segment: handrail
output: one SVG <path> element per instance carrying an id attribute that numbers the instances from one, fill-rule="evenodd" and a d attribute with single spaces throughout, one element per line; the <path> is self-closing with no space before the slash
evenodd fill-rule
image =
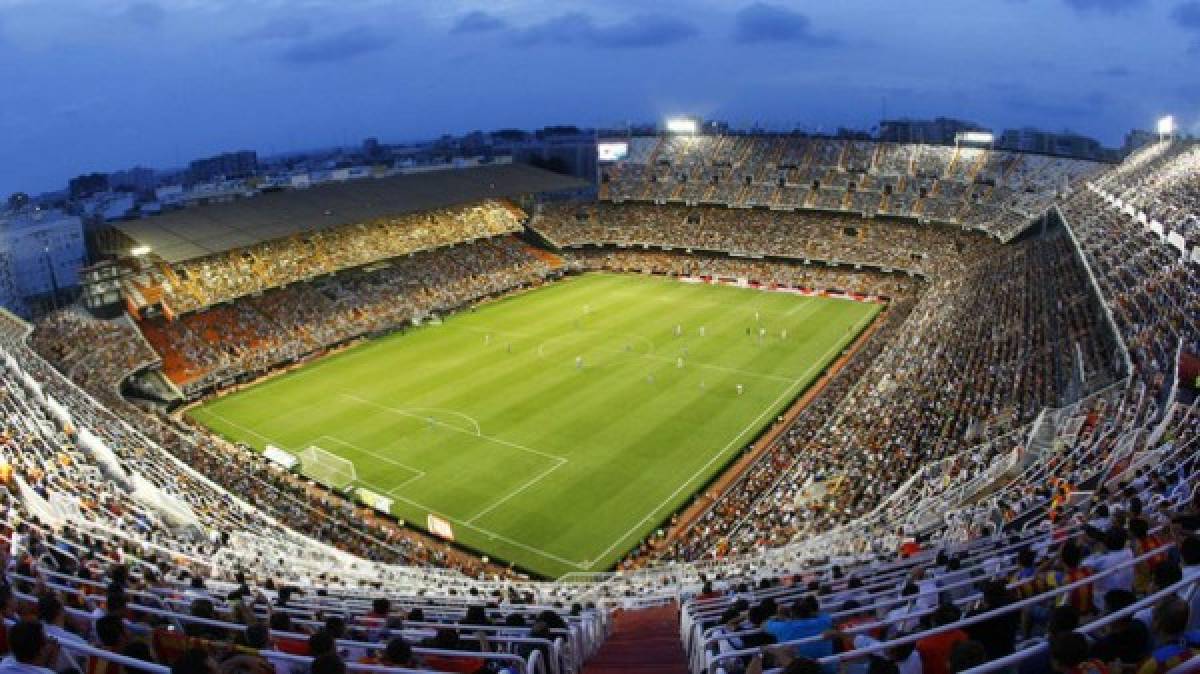
<path id="1" fill-rule="evenodd" d="M 967 627 L 1013 611 L 1035 605 L 1093 583 L 1158 555 L 1175 546 L 1175 543 L 1169 543 L 1118 565 L 1047 592 L 1011 603 L 1003 607 L 993 609 L 977 615 L 963 618 L 952 623 L 914 634 L 878 643 L 859 649 L 824 657 L 819 660 L 822 664 L 830 664 L 881 652 L 893 647 L 913 643 L 927 637 L 963 627 Z M 762 651 L 758 648 L 727 652 L 714 659 L 713 665 L 721 660 L 754 655 Z M 800 639 L 780 643 L 775 645 L 791 645 L 804 642 L 809 639 Z M 710 672 L 716 671 L 710 664 Z"/>
<path id="2" fill-rule="evenodd" d="M 1200 578 L 1192 578 L 1178 581 L 1171 585 L 1137 601 L 1125 608 L 1108 614 L 1079 627 L 1075 631 L 1084 634 L 1089 634 L 1100 628 L 1105 627 L 1121 619 L 1132 616 L 1139 611 L 1154 606 L 1160 600 L 1178 592 L 1182 589 L 1200 583 Z M 1050 646 L 1044 638 L 1037 644 L 979 666 L 966 670 L 965 674 L 985 674 L 1006 669 L 1046 650 Z"/>

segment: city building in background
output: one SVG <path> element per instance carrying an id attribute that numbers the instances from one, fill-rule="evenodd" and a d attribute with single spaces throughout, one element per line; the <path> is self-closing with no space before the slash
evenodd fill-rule
<path id="1" fill-rule="evenodd" d="M 932 120 L 894 119 L 881 121 L 879 127 L 878 140 L 886 142 L 952 145 L 958 133 L 969 131 L 986 131 L 984 127 L 974 122 L 942 117 L 938 117 Z"/>
<path id="2" fill-rule="evenodd" d="M 255 174 L 258 168 L 258 160 L 256 152 L 245 150 L 244 151 L 230 152 L 206 158 L 194 160 L 189 164 L 188 175 L 191 182 L 196 183 L 210 181 L 217 178 L 243 178 Z"/>
<path id="3" fill-rule="evenodd" d="M 997 138 L 996 147 L 1003 149 L 1044 154 L 1081 159 L 1108 161 L 1117 161 L 1121 154 L 1116 150 L 1104 148 L 1098 140 L 1069 131 L 1051 132 L 1028 127 L 1017 129 L 1006 129 Z"/>
<path id="4" fill-rule="evenodd" d="M 86 261 L 86 251 L 81 217 L 60 211 L 49 211 L 32 208 L 0 215 L 0 251 L 4 259 L 0 264 L 0 295 L 8 292 L 12 297 L 4 300 L 7 307 L 22 315 L 37 314 L 69 302 L 73 298 L 79 283 L 79 271 Z"/>

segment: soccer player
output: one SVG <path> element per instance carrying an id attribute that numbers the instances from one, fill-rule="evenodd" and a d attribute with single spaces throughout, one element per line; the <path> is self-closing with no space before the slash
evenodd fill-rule
<path id="1" fill-rule="evenodd" d="M 705 335 L 705 325 L 704 327 L 703 325 L 699 327 L 699 336 L 704 337 Z"/>
<path id="2" fill-rule="evenodd" d="M 675 327 L 674 333 L 676 337 L 680 337 L 682 334 L 682 329 L 681 325 L 677 324 Z"/>
<path id="3" fill-rule="evenodd" d="M 512 347 L 511 343 L 507 343 L 506 346 L 506 352 L 511 355 L 512 353 Z"/>
<path id="4" fill-rule="evenodd" d="M 784 328 L 781 331 L 781 339 L 786 339 L 787 337 L 787 330 L 788 329 Z"/>
<path id="5" fill-rule="evenodd" d="M 485 346 L 490 345 L 491 335 L 489 334 L 485 334 Z"/>
<path id="6" fill-rule="evenodd" d="M 576 369 L 580 369 L 580 371 L 583 367 L 583 357 L 581 356 L 577 356 L 575 360 L 575 365 Z"/>
<path id="7" fill-rule="evenodd" d="M 754 313 L 756 323 L 760 322 L 760 315 L 758 311 L 755 311 L 755 315 Z"/>
<path id="8" fill-rule="evenodd" d="M 677 368 L 682 369 L 684 366 L 684 361 L 682 357 L 678 357 L 676 363 Z"/>
<path id="9" fill-rule="evenodd" d="M 738 396 L 742 395 L 744 391 L 743 385 L 741 384 L 737 384 L 736 387 L 736 391 Z"/>

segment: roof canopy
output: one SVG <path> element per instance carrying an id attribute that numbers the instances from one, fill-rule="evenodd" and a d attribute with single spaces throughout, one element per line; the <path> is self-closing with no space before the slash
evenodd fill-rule
<path id="1" fill-rule="evenodd" d="M 288 189 L 227 202 L 203 205 L 131 221 L 115 223 L 114 227 L 170 264 L 298 234 L 413 212 L 425 211 L 495 198 L 507 198 L 539 193 L 578 189 L 589 185 L 585 181 L 522 164 L 503 164 L 461 169 L 433 171 L 319 184 L 306 189 Z"/>

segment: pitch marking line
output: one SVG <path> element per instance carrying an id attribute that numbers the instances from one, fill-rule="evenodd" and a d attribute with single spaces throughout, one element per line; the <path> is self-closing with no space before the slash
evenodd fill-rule
<path id="1" fill-rule="evenodd" d="M 405 469 L 416 474 L 416 475 L 398 484 L 386 493 L 390 493 L 391 491 L 407 485 L 426 476 L 426 472 L 407 465 L 395 460 L 332 435 L 327 435 L 316 437 L 317 445 L 321 439 L 328 439 L 351 448 L 385 462 Z"/>
<path id="2" fill-rule="evenodd" d="M 412 413 L 402 408 L 392 407 L 380 404 L 362 397 L 344 392 L 339 392 L 338 395 L 372 407 L 398 415 L 421 420 L 426 420 L 435 425 L 457 432 L 480 438 L 515 449 L 557 461 L 567 462 L 566 458 L 553 455 L 516 443 L 491 436 L 473 433 L 457 426 L 424 416 Z"/>
<path id="3" fill-rule="evenodd" d="M 543 550 L 509 538 L 482 527 L 437 511 L 434 509 L 401 495 L 395 494 L 395 498 L 427 512 L 436 513 L 441 517 L 466 528 L 474 530 L 492 539 L 504 542 L 546 558 L 580 570 L 587 570 L 590 565 L 584 562 L 573 561 Z"/>
<path id="4" fill-rule="evenodd" d="M 797 306 L 790 309 L 784 313 L 784 317 L 792 317 L 798 315 L 806 315 L 813 312 L 815 309 L 820 307 L 822 303 L 813 301 L 814 298 L 805 298 L 807 301 L 799 303 Z"/>
<path id="5" fill-rule="evenodd" d="M 723 456 L 748 432 L 758 425 L 763 417 L 768 414 L 806 377 L 814 370 L 824 366 L 824 361 L 836 351 L 844 349 L 846 345 L 838 341 L 809 367 L 804 376 L 789 387 L 748 425 L 744 428 L 722 449 L 711 457 L 687 480 L 682 483 L 657 506 L 650 511 L 637 523 L 624 534 L 617 538 L 612 545 L 594 557 L 594 559 L 602 559 L 632 534 L 639 529 L 690 485 L 718 459 Z M 857 334 L 874 316 L 868 314 L 858 322 L 850 332 Z"/>
<path id="6" fill-rule="evenodd" d="M 228 418 L 216 412 L 208 410 L 203 413 L 207 414 L 243 431 L 251 434 L 271 444 L 277 444 L 275 440 Z"/>
<path id="7" fill-rule="evenodd" d="M 469 415 L 446 408 L 434 407 L 409 407 L 404 409 L 416 412 L 440 412 L 455 416 L 464 419 L 473 425 L 475 432 L 475 436 L 484 437 L 481 430 L 481 426 L 477 420 Z"/>
<path id="8" fill-rule="evenodd" d="M 482 527 L 437 511 L 438 510 L 401 495 L 393 493 L 396 487 L 389 491 L 365 481 L 359 480 L 360 483 L 382 493 L 386 493 L 398 500 L 424 511 L 438 514 L 445 519 L 478 532 L 494 540 L 498 540 L 546 558 L 580 570 L 587 570 L 590 564 L 573 561 L 518 541 L 509 538 Z M 254 430 L 232 421 L 215 412 L 208 412 L 209 414 L 274 445 L 281 446 L 277 441 Z M 568 461 L 559 457 L 550 457 L 566 463 Z M 463 432 L 460 428 L 450 427 Z"/>
<path id="9" fill-rule="evenodd" d="M 484 516 L 523 492 L 568 462 L 566 459 L 561 459 L 556 464 L 538 474 L 508 494 L 484 509 L 467 520 L 468 525 L 473 523 Z"/>

